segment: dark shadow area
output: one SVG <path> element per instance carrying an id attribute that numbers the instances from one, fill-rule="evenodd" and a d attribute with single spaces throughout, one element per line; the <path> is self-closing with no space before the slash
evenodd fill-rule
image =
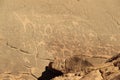
<path id="1" fill-rule="evenodd" d="M 62 72 L 51 68 L 51 64 L 53 63 L 50 63 L 49 66 L 47 66 L 45 70 L 42 74 L 42 76 L 37 79 L 40 80 L 49 80 L 53 78 L 64 74 Z"/>

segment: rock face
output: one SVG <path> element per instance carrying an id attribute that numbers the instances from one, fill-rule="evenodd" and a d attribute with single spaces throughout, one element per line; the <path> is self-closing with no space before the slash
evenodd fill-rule
<path id="1" fill-rule="evenodd" d="M 64 64 L 64 61 L 69 57 L 71 57 L 75 55 L 84 55 L 87 57 L 87 61 L 93 64 L 93 66 L 97 66 L 101 63 L 102 63 L 112 56 L 120 52 L 120 38 L 119 40 L 120 34 L 120 1 L 118 0 L 63 0 L 65 1 L 59 0 L 5 0 L 1 0 L 0 3 L 0 79 L 23 80 L 35 80 L 42 75 L 42 72 L 44 72 L 46 67 L 51 61 L 60 61 L 61 64 L 57 62 L 55 68 L 59 70 L 62 67 L 58 65 L 60 65 Z M 113 80 L 115 79 L 114 77 Z"/>
<path id="2" fill-rule="evenodd" d="M 71 64 L 73 65 L 68 66 L 71 68 L 66 67 L 66 71 L 67 69 L 71 69 L 67 72 L 62 72 L 65 73 L 61 76 L 56 77 L 52 80 L 120 80 L 120 70 L 119 66 L 120 68 L 119 64 L 120 60 L 120 56 L 119 56 L 120 54 L 116 55 L 107 60 L 104 64 L 101 64 L 101 66 L 97 66 L 97 67 L 90 64 L 90 62 L 88 66 L 88 63 L 88 62 L 84 60 L 80 60 L 83 58 L 77 58 L 77 64 L 73 64 L 76 63 L 76 60 L 74 58 L 76 57 L 69 58 L 67 59 L 72 59 L 71 63 L 67 63 L 67 64 Z M 109 61 L 111 62 L 106 62 Z M 85 63 L 80 63 L 83 62 Z M 55 68 L 57 69 L 56 66 Z M 79 63 L 78 61 L 80 61 Z M 87 65 L 85 65 L 86 63 Z M 84 65 L 84 69 L 83 67 Z"/>

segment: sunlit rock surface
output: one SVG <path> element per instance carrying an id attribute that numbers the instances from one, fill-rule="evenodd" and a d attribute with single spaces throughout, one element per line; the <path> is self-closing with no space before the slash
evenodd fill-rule
<path id="1" fill-rule="evenodd" d="M 21 79 L 21 80 L 25 79 L 26 80 L 34 80 L 41 76 L 42 73 L 48 65 L 51 60 L 62 60 L 66 58 L 74 55 L 78 55 L 82 54 L 90 57 L 90 61 L 96 65 L 102 63 L 107 59 L 116 54 L 120 52 L 120 38 L 119 40 L 120 34 L 120 1 L 118 0 L 1 0 L 0 3 L 0 79 L 7 79 L 11 78 L 11 80 L 17 79 L 17 80 Z M 97 57 L 97 61 L 96 59 L 91 59 L 91 57 Z M 3 77 L 6 76 L 8 77 Z"/>

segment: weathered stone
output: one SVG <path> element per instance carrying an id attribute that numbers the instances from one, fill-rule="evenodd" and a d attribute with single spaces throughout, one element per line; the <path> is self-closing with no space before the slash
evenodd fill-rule
<path id="1" fill-rule="evenodd" d="M 100 70 L 95 70 L 97 71 L 92 71 L 92 72 L 81 79 L 79 80 L 103 80 L 103 79 L 100 72 L 98 71 Z"/>
<path id="2" fill-rule="evenodd" d="M 24 0 L 1 0 L 0 3 L 0 74 L 7 73 L 5 72 L 12 73 L 12 75 L 17 75 L 21 73 L 27 73 L 35 75 L 35 77 L 41 76 L 42 72 L 44 72 L 46 66 L 48 66 L 49 62 L 53 60 L 60 60 L 65 59 L 74 55 L 79 55 L 81 54 L 88 55 L 91 57 L 99 57 L 99 63 L 94 65 L 98 65 L 100 63 L 104 63 L 105 60 L 110 57 L 120 52 L 120 38 L 119 40 L 120 34 L 120 4 L 119 0 L 63 0 L 65 1 L 59 0 Z M 94 62 L 94 59 L 90 61 Z"/>

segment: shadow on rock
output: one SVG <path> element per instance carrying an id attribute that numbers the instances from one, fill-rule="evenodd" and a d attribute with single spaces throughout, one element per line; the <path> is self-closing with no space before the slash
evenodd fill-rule
<path id="1" fill-rule="evenodd" d="M 49 80 L 58 76 L 62 75 L 64 74 L 60 71 L 53 69 L 49 66 L 47 66 L 45 70 L 42 74 L 42 76 L 37 79 L 40 80 Z"/>

